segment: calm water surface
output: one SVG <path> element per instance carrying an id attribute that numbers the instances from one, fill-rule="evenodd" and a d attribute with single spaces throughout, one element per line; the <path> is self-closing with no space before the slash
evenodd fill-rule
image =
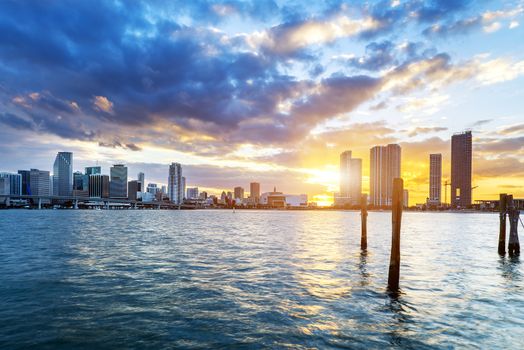
<path id="1" fill-rule="evenodd" d="M 518 259 L 500 258 L 497 254 L 498 216 L 491 214 L 404 213 L 402 235 L 401 296 L 397 299 L 390 298 L 386 292 L 391 230 L 391 213 L 371 212 L 368 219 L 368 253 L 360 252 L 360 215 L 354 212 L 222 211 L 39 211 L 9 210 L 0 212 L 0 348 L 68 349 L 171 348 L 375 348 L 393 347 L 421 349 L 444 348 L 524 348 L 524 268 Z"/>

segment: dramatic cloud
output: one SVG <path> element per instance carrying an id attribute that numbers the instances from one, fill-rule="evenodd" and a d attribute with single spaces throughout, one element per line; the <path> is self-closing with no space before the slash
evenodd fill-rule
<path id="1" fill-rule="evenodd" d="M 432 133 L 436 132 L 445 131 L 449 129 L 446 127 L 417 127 L 409 132 L 408 131 L 408 136 L 412 137 L 415 136 L 422 134 Z"/>

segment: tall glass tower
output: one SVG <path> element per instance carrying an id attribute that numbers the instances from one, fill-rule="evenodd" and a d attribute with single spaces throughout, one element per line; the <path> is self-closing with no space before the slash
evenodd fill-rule
<path id="1" fill-rule="evenodd" d="M 73 187 L 73 152 L 58 152 L 57 156 L 56 156 L 53 168 L 53 195 L 58 196 L 71 196 Z"/>

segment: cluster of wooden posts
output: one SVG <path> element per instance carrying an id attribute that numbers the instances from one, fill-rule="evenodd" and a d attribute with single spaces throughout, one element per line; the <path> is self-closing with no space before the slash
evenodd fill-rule
<path id="1" fill-rule="evenodd" d="M 403 202 L 403 181 L 400 177 L 393 180 L 392 207 L 392 240 L 388 280 L 388 291 L 394 294 L 398 293 L 399 287 L 400 265 L 400 236 Z M 510 232 L 508 246 L 508 252 L 510 256 L 516 256 L 520 255 L 520 246 L 518 238 L 518 224 L 520 220 L 520 211 L 515 207 L 512 195 L 500 194 L 500 227 L 498 251 L 501 255 L 505 255 L 506 227 L 506 216 L 509 216 L 510 228 Z M 367 250 L 367 194 L 361 196 L 361 250 Z"/>
<path id="2" fill-rule="evenodd" d="M 500 212 L 500 225 L 499 236 L 498 253 L 501 255 L 505 255 L 506 229 L 506 216 L 508 216 L 510 225 L 510 231 L 508 245 L 508 252 L 509 256 L 516 256 L 520 255 L 520 246 L 518 236 L 518 225 L 520 218 L 520 211 L 515 206 L 513 199 L 513 195 L 500 194 L 499 208 Z"/>
<path id="3" fill-rule="evenodd" d="M 388 279 L 388 290 L 395 295 L 399 289 L 400 265 L 400 236 L 403 202 L 403 181 L 400 177 L 393 180 L 392 207 L 392 242 L 390 260 Z M 367 196 L 365 193 L 361 198 L 361 250 L 367 250 Z"/>

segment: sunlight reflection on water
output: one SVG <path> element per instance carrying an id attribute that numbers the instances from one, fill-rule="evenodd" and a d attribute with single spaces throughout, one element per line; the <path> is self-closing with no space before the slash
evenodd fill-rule
<path id="1" fill-rule="evenodd" d="M 222 211 L 11 211 L 0 212 L 0 271 L 3 282 L 0 286 L 0 347 L 74 348 L 181 347 L 297 347 L 312 348 L 343 347 L 360 348 L 396 346 L 407 348 L 474 347 L 522 347 L 524 343 L 524 296 L 520 259 L 501 258 L 497 255 L 498 215 L 485 214 L 404 213 L 401 243 L 401 295 L 395 300 L 386 294 L 392 219 L 389 212 L 370 212 L 368 219 L 368 251 L 360 252 L 360 217 L 358 212 Z"/>

